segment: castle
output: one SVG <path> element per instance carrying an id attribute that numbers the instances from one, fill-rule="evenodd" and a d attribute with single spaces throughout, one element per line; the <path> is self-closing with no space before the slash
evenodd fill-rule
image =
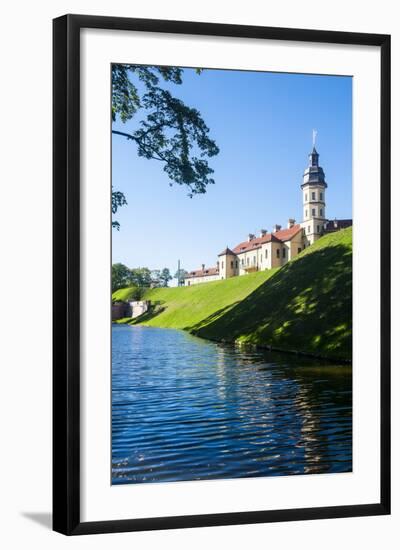
<path id="1" fill-rule="evenodd" d="M 352 225 L 352 219 L 340 220 L 327 220 L 326 215 L 326 203 L 325 198 L 327 185 L 323 168 L 319 164 L 319 155 L 315 147 L 315 131 L 313 137 L 313 148 L 309 156 L 309 163 L 304 172 L 301 186 L 303 202 L 303 221 L 297 224 L 293 218 L 288 219 L 287 227 L 283 229 L 281 225 L 275 225 L 271 233 L 262 229 L 259 235 L 249 234 L 247 240 L 238 244 L 232 249 L 228 247 L 219 254 L 216 266 L 207 268 L 203 265 L 201 269 L 189 272 L 184 279 L 185 286 L 208 282 L 247 274 L 253 272 L 282 266 L 300 253 L 303 249 L 312 244 L 324 234 L 342 229 Z"/>

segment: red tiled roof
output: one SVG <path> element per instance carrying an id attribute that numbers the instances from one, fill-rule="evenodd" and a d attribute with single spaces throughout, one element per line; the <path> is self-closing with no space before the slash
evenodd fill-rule
<path id="1" fill-rule="evenodd" d="M 292 228 L 280 230 L 273 233 L 268 233 L 261 237 L 255 238 L 250 241 L 245 241 L 239 244 L 233 248 L 233 253 L 238 254 L 260 248 L 264 244 L 271 241 L 279 242 L 283 242 L 291 239 L 301 230 L 301 226 L 298 224 L 296 224 L 291 227 Z"/>
<path id="2" fill-rule="evenodd" d="M 301 228 L 300 224 L 296 224 L 291 227 L 291 228 L 280 230 L 274 233 L 274 234 L 280 241 L 284 242 L 288 240 L 291 240 L 301 229 Z"/>
<path id="3" fill-rule="evenodd" d="M 210 267 L 208 268 L 203 269 L 205 270 L 199 269 L 201 270 L 196 270 L 189 272 L 185 278 L 206 277 L 204 276 L 218 275 L 220 270 L 216 267 Z"/>

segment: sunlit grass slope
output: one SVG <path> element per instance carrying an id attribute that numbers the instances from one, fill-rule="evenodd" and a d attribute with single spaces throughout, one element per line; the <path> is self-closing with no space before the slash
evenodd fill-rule
<path id="1" fill-rule="evenodd" d="M 124 288 L 117 290 L 112 293 L 112 301 L 126 301 L 130 300 L 133 296 L 137 288 L 136 286 L 132 286 L 130 287 Z"/>
<path id="2" fill-rule="evenodd" d="M 352 349 L 352 227 L 323 237 L 292 261 L 278 271 L 233 308 L 217 318 L 204 319 L 196 326 L 191 326 L 192 330 L 200 336 L 211 339 L 226 340 L 304 352 L 340 359 L 351 359 Z"/>
<path id="3" fill-rule="evenodd" d="M 276 270 L 271 270 L 225 280 L 195 285 L 191 287 L 159 288 L 151 289 L 145 292 L 143 299 L 151 300 L 152 304 L 156 304 L 155 312 L 146 318 L 141 318 L 141 323 L 151 326 L 184 329 L 190 330 L 194 326 L 198 326 L 206 319 L 211 320 L 216 319 L 233 308 L 272 276 Z"/>
<path id="4" fill-rule="evenodd" d="M 145 317 L 141 317 L 139 322 L 151 326 L 186 329 L 204 338 L 273 347 L 284 350 L 310 353 L 340 359 L 351 359 L 352 341 L 352 227 L 323 237 L 293 260 L 280 269 L 256 273 L 221 281 L 180 288 L 159 288 L 146 291 L 143 297 L 158 305 Z"/>

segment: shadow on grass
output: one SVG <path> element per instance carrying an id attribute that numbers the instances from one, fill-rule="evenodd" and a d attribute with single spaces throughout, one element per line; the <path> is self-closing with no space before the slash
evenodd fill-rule
<path id="1" fill-rule="evenodd" d="M 157 306 L 151 307 L 148 311 L 133 319 L 129 322 L 130 325 L 134 325 L 147 322 L 162 313 L 166 308 L 159 305 L 155 305 Z"/>
<path id="2" fill-rule="evenodd" d="M 197 324 L 186 327 L 182 330 L 190 331 L 194 333 L 198 332 L 201 328 L 211 324 L 218 320 L 221 317 L 227 314 L 230 310 L 242 302 L 237 301 L 232 303 L 231 303 L 220 309 L 214 312 L 209 316 L 203 319 L 199 322 Z"/>
<path id="3" fill-rule="evenodd" d="M 309 253 L 286 265 L 244 299 L 226 311 L 217 312 L 196 325 L 187 328 L 193 333 L 205 338 L 233 341 L 238 339 L 249 344 L 272 346 L 278 348 L 318 354 L 336 358 L 351 359 L 352 351 L 352 253 L 350 247 L 342 244 L 336 244 Z"/>

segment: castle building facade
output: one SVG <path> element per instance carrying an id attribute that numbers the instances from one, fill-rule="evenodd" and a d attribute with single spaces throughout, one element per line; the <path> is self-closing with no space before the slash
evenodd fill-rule
<path id="1" fill-rule="evenodd" d="M 319 156 L 314 145 L 309 157 L 309 163 L 304 172 L 301 186 L 303 219 L 302 223 L 297 223 L 293 218 L 289 218 L 285 228 L 279 225 L 275 225 L 271 232 L 261 229 L 259 235 L 249 234 L 247 240 L 240 243 L 232 248 L 226 247 L 218 256 L 216 266 L 207 268 L 203 264 L 201 269 L 189 272 L 184 279 L 185 286 L 187 286 L 244 275 L 253 272 L 282 266 L 302 252 L 306 248 L 326 233 L 336 231 L 352 225 L 352 220 L 327 220 L 326 215 L 326 193 L 327 185 L 323 168 L 319 164 Z"/>

